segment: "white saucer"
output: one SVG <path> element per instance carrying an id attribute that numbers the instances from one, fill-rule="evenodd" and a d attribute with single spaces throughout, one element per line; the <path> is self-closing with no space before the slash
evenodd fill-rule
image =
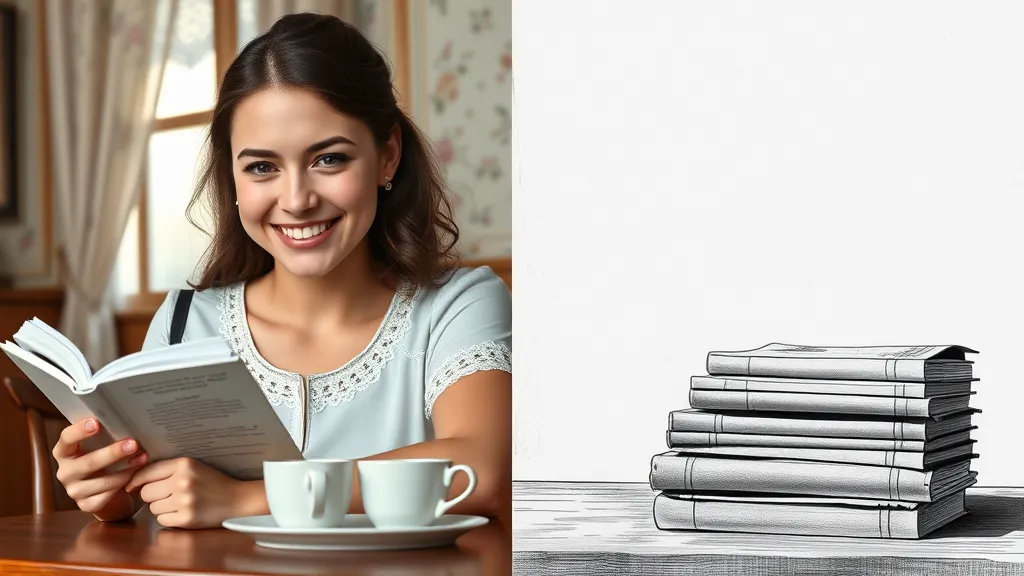
<path id="1" fill-rule="evenodd" d="M 247 534 L 254 538 L 257 545 L 269 548 L 296 550 L 392 550 L 435 547 L 453 544 L 457 538 L 468 531 L 488 523 L 488 518 L 477 516 L 446 514 L 440 517 L 433 525 L 419 528 L 381 529 L 375 528 L 365 514 L 350 514 L 345 517 L 344 526 L 335 528 L 280 528 L 270 515 L 235 518 L 224 521 L 223 526 L 230 530 Z"/>

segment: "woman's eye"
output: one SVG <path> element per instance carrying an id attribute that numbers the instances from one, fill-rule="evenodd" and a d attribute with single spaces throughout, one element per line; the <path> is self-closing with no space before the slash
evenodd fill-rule
<path id="1" fill-rule="evenodd" d="M 339 167 L 349 160 L 350 158 L 343 154 L 328 154 L 319 158 L 314 166 L 318 166 L 328 168 L 334 168 Z"/>
<path id="2" fill-rule="evenodd" d="M 255 162 L 250 164 L 243 169 L 244 172 L 259 176 L 266 175 L 271 172 L 273 168 L 272 165 L 267 162 Z"/>

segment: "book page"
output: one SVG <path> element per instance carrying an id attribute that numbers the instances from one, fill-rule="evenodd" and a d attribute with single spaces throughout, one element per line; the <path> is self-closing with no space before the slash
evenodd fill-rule
<path id="1" fill-rule="evenodd" d="M 265 460 L 288 459 L 302 459 L 302 455 L 285 426 L 278 417 L 249 371 L 239 359 L 228 362 L 180 368 L 157 373 L 137 375 L 104 384 L 97 389 L 128 416 L 142 446 L 154 461 L 183 457 L 191 457 L 238 479 L 258 479 L 262 477 L 262 464 Z"/>
<path id="2" fill-rule="evenodd" d="M 695 500 L 735 502 L 796 504 L 805 504 L 842 505 L 866 507 L 884 507 L 914 509 L 921 507 L 923 503 L 896 500 L 851 498 L 816 496 L 766 495 L 754 493 L 741 492 L 723 493 L 695 493 L 675 492 L 666 494 L 669 498 L 681 500 Z"/>
<path id="3" fill-rule="evenodd" d="M 62 334 L 37 318 L 25 322 L 13 336 L 14 341 L 23 349 L 43 357 L 59 367 L 73 379 L 75 384 L 74 388 L 80 387 L 88 381 L 92 374 L 89 365 L 79 349 Z"/>
<path id="4" fill-rule="evenodd" d="M 219 362 L 228 362 L 236 359 L 237 355 L 227 340 L 221 337 L 213 337 L 185 342 L 174 345 L 143 350 L 120 357 L 95 372 L 91 385 L 98 386 L 106 382 L 120 379 L 139 374 L 166 371 L 171 369 L 213 364 Z"/>

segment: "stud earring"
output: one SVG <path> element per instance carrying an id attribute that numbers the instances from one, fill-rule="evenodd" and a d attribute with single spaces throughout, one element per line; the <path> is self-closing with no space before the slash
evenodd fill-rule
<path id="1" fill-rule="evenodd" d="M 238 200 L 236 200 L 235 205 L 238 206 L 239 204 Z"/>
<path id="2" fill-rule="evenodd" d="M 392 177 L 386 176 L 385 177 L 385 182 L 384 189 L 389 191 L 392 189 L 391 178 Z"/>

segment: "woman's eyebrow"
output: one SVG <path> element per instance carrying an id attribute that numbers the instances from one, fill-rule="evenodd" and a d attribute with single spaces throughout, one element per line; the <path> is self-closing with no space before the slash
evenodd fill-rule
<path id="1" fill-rule="evenodd" d="M 338 135 L 326 139 L 309 146 L 306 150 L 307 153 L 313 153 L 337 144 L 343 144 L 356 145 L 353 141 L 343 136 Z M 237 158 L 248 157 L 276 159 L 280 159 L 280 155 L 272 150 L 263 149 L 245 148 L 238 154 Z"/>

